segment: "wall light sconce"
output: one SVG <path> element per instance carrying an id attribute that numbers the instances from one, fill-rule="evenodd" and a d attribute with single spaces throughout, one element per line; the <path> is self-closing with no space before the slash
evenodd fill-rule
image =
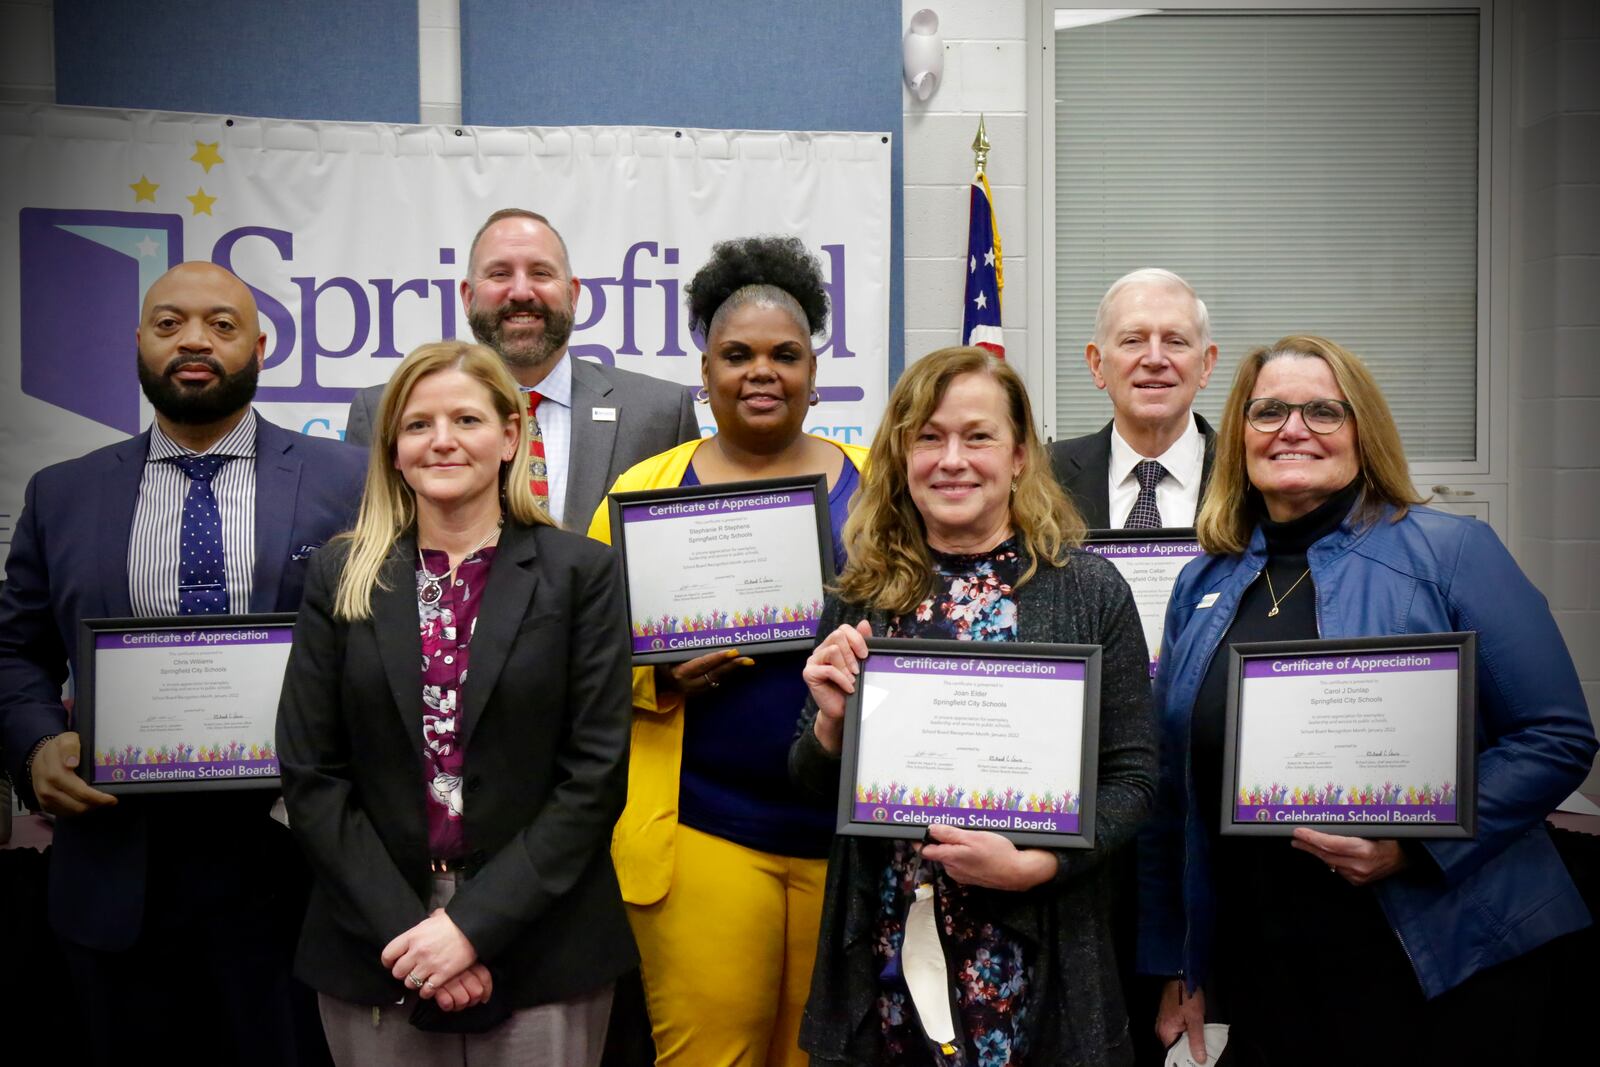
<path id="1" fill-rule="evenodd" d="M 932 10 L 925 8 L 917 11 L 912 17 L 903 41 L 904 77 L 913 95 L 920 101 L 926 101 L 937 89 L 942 78 L 943 60 L 943 43 L 939 31 L 938 15 Z"/>

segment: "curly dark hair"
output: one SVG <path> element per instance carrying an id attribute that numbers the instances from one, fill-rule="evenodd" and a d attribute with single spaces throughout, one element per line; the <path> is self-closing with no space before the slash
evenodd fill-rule
<path id="1" fill-rule="evenodd" d="M 711 322 L 719 308 L 738 290 L 751 285 L 772 286 L 790 295 L 805 315 L 810 334 L 817 335 L 825 328 L 829 312 L 828 296 L 824 288 L 820 263 L 797 237 L 767 235 L 741 238 L 719 242 L 713 246 L 710 257 L 694 276 L 685 291 L 691 329 L 708 334 Z"/>

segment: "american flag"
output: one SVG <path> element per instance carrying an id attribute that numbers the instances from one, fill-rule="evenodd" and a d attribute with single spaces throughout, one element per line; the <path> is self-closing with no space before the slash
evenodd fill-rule
<path id="1" fill-rule="evenodd" d="M 980 171 L 971 183 L 968 251 L 962 336 L 965 344 L 984 348 L 1003 358 L 1005 353 L 1001 321 L 1001 296 L 1003 289 L 1003 270 L 1001 242 L 993 210 L 992 194 L 985 175 Z"/>

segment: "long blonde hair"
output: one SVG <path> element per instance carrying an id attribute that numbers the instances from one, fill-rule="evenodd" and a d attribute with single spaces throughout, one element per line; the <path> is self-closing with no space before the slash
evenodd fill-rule
<path id="1" fill-rule="evenodd" d="M 1362 497 L 1358 522 L 1374 522 L 1386 503 L 1395 509 L 1392 521 L 1400 520 L 1411 505 L 1425 503 L 1413 489 L 1400 435 L 1381 390 L 1361 359 L 1332 340 L 1312 335 L 1291 335 L 1251 351 L 1239 365 L 1222 417 L 1213 472 L 1196 524 L 1200 544 L 1210 554 L 1235 555 L 1243 552 L 1265 507 L 1259 493 L 1249 481 L 1245 451 L 1245 411 L 1264 365 L 1281 357 L 1318 358 L 1326 363 L 1352 409 Z"/>
<path id="2" fill-rule="evenodd" d="M 515 382 L 497 354 L 485 346 L 455 340 L 427 343 L 410 352 L 396 369 L 383 393 L 372 440 L 364 491 L 355 528 L 340 536 L 352 542 L 335 595 L 334 614 L 345 621 L 370 617 L 373 587 L 388 588 L 380 572 L 396 541 L 416 524 L 416 495 L 394 464 L 401 417 L 412 390 L 423 378 L 444 370 L 457 369 L 484 385 L 503 424 L 514 419 L 520 427 L 519 442 L 512 461 L 500 465 L 501 496 L 509 516 L 525 525 L 555 525 L 549 515 L 536 504 L 530 486 L 526 420 L 522 417 L 524 402 Z"/>
<path id="3" fill-rule="evenodd" d="M 841 533 L 848 561 L 835 586 L 844 599 L 899 615 L 910 611 L 933 590 L 934 572 L 924 521 L 909 492 L 907 472 L 910 443 L 936 411 L 954 379 L 967 374 L 986 374 L 1002 388 L 1015 441 L 1023 447 L 1023 460 L 1010 504 L 1010 521 L 1031 559 L 1017 586 L 1031 579 L 1041 562 L 1056 565 L 1064 559 L 1065 550 L 1081 542 L 1087 527 L 1055 479 L 1035 428 L 1025 385 L 1014 368 L 977 347 L 951 347 L 932 352 L 913 363 L 896 384 L 870 450 L 867 468 Z"/>

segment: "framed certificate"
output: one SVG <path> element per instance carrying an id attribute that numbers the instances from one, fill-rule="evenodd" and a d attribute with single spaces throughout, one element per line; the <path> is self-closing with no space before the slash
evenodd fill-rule
<path id="1" fill-rule="evenodd" d="M 821 613 L 824 585 L 834 578 L 833 546 L 825 477 L 819 475 L 612 494 L 609 499 L 613 543 L 622 556 L 634 663 L 643 664 L 685 661 L 719 647 L 736 646 L 749 654 L 812 647 Z"/>
<path id="2" fill-rule="evenodd" d="M 844 834 L 918 839 L 935 822 L 1001 833 L 1018 844 L 1087 848 L 1093 845 L 1099 716 L 1100 646 L 912 640 L 873 638 L 845 711 L 837 830 Z"/>
<path id="3" fill-rule="evenodd" d="M 1226 712 L 1222 834 L 1286 835 L 1302 824 L 1329 833 L 1378 838 L 1411 837 L 1461 838 L 1473 835 L 1475 808 L 1476 638 L 1472 632 L 1242 644 L 1231 647 Z"/>
<path id="4" fill-rule="evenodd" d="M 89 619 L 80 624 L 75 724 L 85 755 L 78 771 L 86 783 L 106 793 L 122 794 L 252 788 L 279 789 L 279 767 L 275 745 L 275 722 L 296 616 L 292 613 L 128 619 Z"/>
<path id="5" fill-rule="evenodd" d="M 1204 553 L 1192 528 L 1165 528 L 1161 529 L 1118 529 L 1090 531 L 1083 549 L 1102 556 L 1112 562 L 1129 585 L 1141 620 L 1150 656 L 1150 676 L 1154 676 L 1158 666 L 1166 610 L 1178 575 L 1188 562 Z"/>

